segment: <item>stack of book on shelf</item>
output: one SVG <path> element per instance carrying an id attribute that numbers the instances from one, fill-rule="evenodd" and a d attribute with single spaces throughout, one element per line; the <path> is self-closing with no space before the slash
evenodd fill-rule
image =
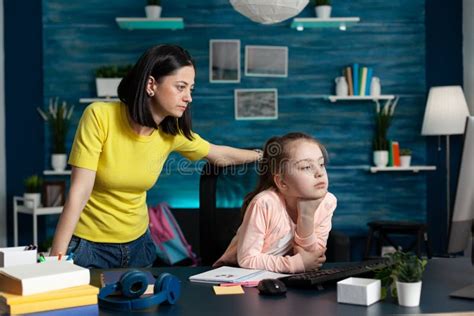
<path id="1" fill-rule="evenodd" d="M 393 167 L 397 167 L 401 166 L 400 157 L 400 149 L 398 141 L 390 141 L 389 144 L 389 158 L 388 165 L 386 166 Z"/>
<path id="2" fill-rule="evenodd" d="M 99 289 L 90 285 L 90 274 L 89 270 L 64 261 L 49 262 L 14 266 L 0 269 L 0 313 L 19 314 L 46 311 L 97 304 L 97 297 Z"/>
<path id="3" fill-rule="evenodd" d="M 358 63 L 354 63 L 352 66 L 348 66 L 343 69 L 343 74 L 347 82 L 348 88 L 349 96 L 367 96 L 371 95 L 371 84 L 373 76 L 373 68 L 360 65 Z"/>

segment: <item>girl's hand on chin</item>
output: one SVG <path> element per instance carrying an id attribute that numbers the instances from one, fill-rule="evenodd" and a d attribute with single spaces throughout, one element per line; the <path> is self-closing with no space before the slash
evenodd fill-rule
<path id="1" fill-rule="evenodd" d="M 319 198 L 315 199 L 298 199 L 297 206 L 298 212 L 303 215 L 314 215 L 314 214 L 323 200 L 327 193 L 327 190 L 324 195 Z"/>

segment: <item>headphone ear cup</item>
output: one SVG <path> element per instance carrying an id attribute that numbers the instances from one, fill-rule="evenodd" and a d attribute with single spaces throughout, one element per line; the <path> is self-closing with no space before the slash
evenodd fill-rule
<path id="1" fill-rule="evenodd" d="M 148 286 L 148 281 L 146 276 L 143 272 L 136 270 L 131 270 L 122 275 L 119 282 L 119 290 L 121 291 L 122 295 L 128 298 L 136 298 L 141 296 L 146 290 Z"/>
<path id="2" fill-rule="evenodd" d="M 166 296 L 166 301 L 163 303 L 171 304 L 175 304 L 178 300 L 180 296 L 181 291 L 180 290 L 181 286 L 178 278 L 168 273 L 162 273 L 157 279 L 154 286 L 154 293 L 157 294 L 161 292 L 165 292 Z"/>

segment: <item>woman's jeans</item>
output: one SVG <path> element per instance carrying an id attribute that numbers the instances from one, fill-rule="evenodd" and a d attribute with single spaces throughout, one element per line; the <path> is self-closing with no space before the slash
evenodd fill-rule
<path id="1" fill-rule="evenodd" d="M 148 229 L 145 234 L 133 241 L 126 243 L 100 243 L 89 241 L 73 235 L 67 250 L 67 254 L 73 253 L 73 257 L 74 263 L 80 266 L 88 268 L 98 268 L 102 269 L 115 268 L 136 268 L 151 267 L 156 258 L 156 253 L 155 246 L 150 234 Z"/>

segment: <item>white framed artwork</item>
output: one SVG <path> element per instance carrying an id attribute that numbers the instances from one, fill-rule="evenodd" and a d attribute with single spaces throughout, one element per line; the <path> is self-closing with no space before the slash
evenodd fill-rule
<path id="1" fill-rule="evenodd" d="M 288 47 L 284 46 L 259 46 L 245 45 L 245 75 L 248 76 L 271 77 L 288 77 Z"/>
<path id="2" fill-rule="evenodd" d="M 272 88 L 270 89 L 234 89 L 234 96 L 235 118 L 237 120 L 259 120 L 278 119 L 278 93 L 277 89 Z"/>
<path id="3" fill-rule="evenodd" d="M 210 41 L 209 48 L 209 81 L 212 83 L 236 83 L 240 82 L 240 40 L 219 40 L 215 39 Z"/>

